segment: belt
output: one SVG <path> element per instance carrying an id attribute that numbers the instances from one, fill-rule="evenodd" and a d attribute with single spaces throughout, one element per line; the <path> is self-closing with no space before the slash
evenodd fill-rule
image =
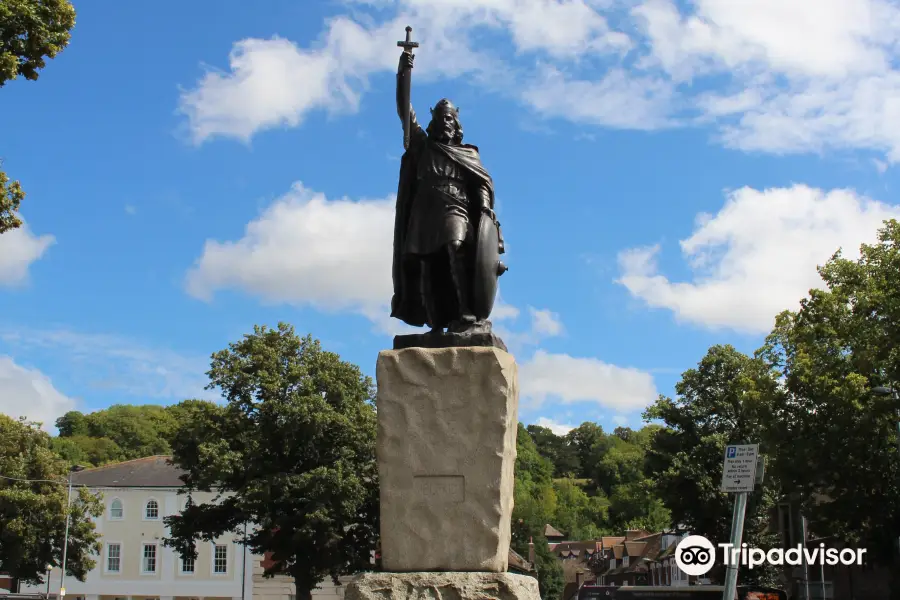
<path id="1" fill-rule="evenodd" d="M 427 177 L 422 179 L 427 184 L 435 186 L 440 186 L 455 185 L 461 187 L 465 187 L 465 180 L 461 179 L 457 179 L 446 177 Z"/>

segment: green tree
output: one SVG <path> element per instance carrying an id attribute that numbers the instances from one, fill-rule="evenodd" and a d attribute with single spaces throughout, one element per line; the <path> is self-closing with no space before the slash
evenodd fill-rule
<path id="1" fill-rule="evenodd" d="M 28 80 L 38 80 L 40 69 L 45 67 L 45 59 L 54 57 L 68 45 L 75 22 L 76 11 L 69 0 L 3 0 L 0 4 L 0 88 L 7 82 L 21 75 Z M 0 170 L 0 234 L 22 225 L 17 213 L 25 194 L 18 181 L 11 181 L 4 171 Z"/>
<path id="2" fill-rule="evenodd" d="M 55 424 L 59 432 L 59 437 L 85 436 L 89 436 L 89 429 L 88 416 L 78 411 L 72 411 L 67 412 L 56 420 Z"/>
<path id="3" fill-rule="evenodd" d="M 8 81 L 21 76 L 28 80 L 38 80 L 39 71 L 46 66 L 45 58 L 54 58 L 68 45 L 75 22 L 76 12 L 69 0 L 4 0 L 0 5 L 0 88 Z"/>
<path id="4" fill-rule="evenodd" d="M 535 549 L 535 565 L 541 597 L 546 600 L 556 600 L 561 595 L 564 585 L 562 566 L 559 561 L 549 550 L 546 539 L 543 534 L 544 528 L 556 513 L 557 499 L 553 484 L 553 464 L 546 458 L 541 456 L 534 441 L 522 423 L 518 425 L 517 442 L 517 456 L 515 466 L 515 490 L 511 532 L 511 547 L 522 556 L 528 556 L 529 542 L 534 539 Z"/>
<path id="5" fill-rule="evenodd" d="M 576 480 L 572 478 L 562 478 L 553 480 L 553 487 L 556 499 L 556 509 L 549 522 L 567 534 L 567 538 L 573 540 L 585 540 L 596 539 L 607 533 L 611 533 L 607 526 L 609 519 L 609 501 L 603 496 L 590 496 L 585 492 L 583 480 Z"/>
<path id="6" fill-rule="evenodd" d="M 22 223 L 17 214 L 22 200 L 25 198 L 25 194 L 21 187 L 20 182 L 16 181 L 10 181 L 6 173 L 0 170 L 0 234 L 13 229 L 20 227 Z"/>
<path id="7" fill-rule="evenodd" d="M 70 437 L 57 437 L 52 439 L 52 448 L 71 465 L 77 464 L 99 466 L 128 459 L 128 456 L 116 442 L 108 438 L 101 438 L 79 435 Z"/>
<path id="8" fill-rule="evenodd" d="M 172 536 L 164 542 L 185 556 L 196 556 L 196 539 L 210 540 L 229 532 L 237 533 L 245 522 L 257 525 L 244 540 L 253 553 L 271 552 L 275 565 L 266 574 L 287 573 L 294 579 L 298 599 L 309 600 L 313 589 L 328 576 L 337 577 L 368 568 L 378 532 L 378 494 L 375 455 L 376 420 L 373 405 L 374 385 L 357 367 L 324 350 L 312 337 L 299 338 L 290 326 L 280 323 L 277 329 L 256 326 L 253 333 L 212 356 L 209 389 L 219 388 L 228 402 L 220 411 L 198 404 L 182 407 L 192 418 L 173 440 L 174 462 L 186 472 L 186 490 L 219 491 L 214 503 L 190 505 L 182 515 L 165 518 Z"/>
<path id="9" fill-rule="evenodd" d="M 804 511 L 816 535 L 832 535 L 853 546 L 866 548 L 868 561 L 893 566 L 892 598 L 900 598 L 900 557 L 896 548 L 900 525 L 900 460 L 896 430 L 900 407 L 894 398 L 872 395 L 871 388 L 881 385 L 900 389 L 900 223 L 890 219 L 878 233 L 878 243 L 862 246 L 858 260 L 844 259 L 839 251 L 819 271 L 826 289 L 815 289 L 802 301 L 798 311 L 782 313 L 760 354 L 783 377 L 785 394 L 773 436 L 783 448 L 771 467 L 788 487 L 803 497 Z"/>
<path id="10" fill-rule="evenodd" d="M 581 472 L 580 462 L 575 448 L 566 437 L 557 435 L 548 428 L 536 425 L 528 425 L 526 429 L 533 440 L 539 453 L 553 464 L 555 477 L 574 477 Z"/>
<path id="11" fill-rule="evenodd" d="M 713 346 L 696 368 L 685 371 L 676 386 L 677 400 L 662 396 L 645 413 L 645 419 L 663 421 L 666 427 L 655 432 L 647 456 L 647 472 L 654 473 L 657 495 L 671 512 L 673 521 L 688 528 L 692 533 L 723 542 L 730 539 L 733 496 L 720 491 L 725 445 L 739 443 L 759 443 L 762 454 L 774 451 L 767 436 L 780 396 L 776 376 L 763 361 L 746 356 L 730 346 Z M 767 549 L 776 546 L 777 538 L 767 527 L 778 484 L 770 480 L 749 496 L 743 538 L 751 546 Z M 759 568 L 742 574 L 742 581 L 774 583 L 777 571 L 771 568 Z"/>
<path id="12" fill-rule="evenodd" d="M 92 555 L 99 553 L 101 546 L 92 518 L 100 516 L 103 510 L 101 499 L 81 488 L 68 507 L 67 463 L 51 450 L 51 437 L 39 429 L 39 424 L 10 418 L 0 413 L 0 473 L 5 477 L 0 480 L 0 564 L 15 582 L 22 581 L 34 584 L 43 583 L 47 565 L 61 566 L 67 511 L 70 519 L 67 549 L 67 574 L 84 581 L 87 574 L 95 565 Z"/>

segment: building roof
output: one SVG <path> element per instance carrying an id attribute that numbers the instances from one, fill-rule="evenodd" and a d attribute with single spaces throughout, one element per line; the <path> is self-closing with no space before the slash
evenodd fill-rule
<path id="1" fill-rule="evenodd" d="M 557 537 L 561 538 L 564 537 L 564 534 L 549 524 L 546 524 L 544 530 L 544 536 L 547 538 Z"/>
<path id="2" fill-rule="evenodd" d="M 631 529 L 626 531 L 625 540 L 633 540 L 653 534 L 651 532 L 639 529 Z"/>
<path id="3" fill-rule="evenodd" d="M 602 548 L 607 549 L 612 547 L 625 541 L 626 538 L 623 536 L 604 536 L 601 538 Z"/>
<path id="4" fill-rule="evenodd" d="M 647 543 L 645 542 L 629 541 L 625 541 L 624 545 L 628 556 L 637 558 L 643 556 Z"/>
<path id="5" fill-rule="evenodd" d="M 573 557 L 583 557 L 585 560 L 600 550 L 600 542 L 595 540 L 571 542 L 562 542 L 550 545 L 550 551 L 562 558 Z"/>
<path id="6" fill-rule="evenodd" d="M 72 474 L 72 484 L 90 487 L 139 487 L 143 488 L 152 487 L 182 487 L 185 483 L 179 478 L 185 472 L 175 466 L 170 462 L 172 456 L 151 456 L 88 469 Z"/>
<path id="7" fill-rule="evenodd" d="M 509 570 L 518 571 L 525 573 L 529 573 L 534 571 L 534 565 L 512 549 L 510 549 L 508 553 L 508 566 Z"/>

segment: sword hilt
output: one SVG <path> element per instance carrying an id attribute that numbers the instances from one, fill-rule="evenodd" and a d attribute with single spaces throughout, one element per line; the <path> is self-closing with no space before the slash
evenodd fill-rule
<path id="1" fill-rule="evenodd" d="M 405 53 L 410 53 L 413 48 L 419 47 L 419 43 L 411 41 L 411 35 L 412 29 L 409 25 L 405 29 L 406 33 L 406 37 L 405 41 L 398 41 L 396 46 L 403 48 Z"/>

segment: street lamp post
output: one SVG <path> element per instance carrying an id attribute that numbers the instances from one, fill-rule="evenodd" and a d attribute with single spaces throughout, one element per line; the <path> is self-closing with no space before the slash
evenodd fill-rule
<path id="1" fill-rule="evenodd" d="M 72 474 L 84 470 L 84 466 L 74 465 L 70 467 L 68 477 L 68 487 L 66 511 L 66 518 L 61 569 L 60 588 L 60 597 L 65 596 L 65 591 L 64 584 L 66 568 L 68 535 L 70 519 L 70 509 L 72 486 Z"/>

